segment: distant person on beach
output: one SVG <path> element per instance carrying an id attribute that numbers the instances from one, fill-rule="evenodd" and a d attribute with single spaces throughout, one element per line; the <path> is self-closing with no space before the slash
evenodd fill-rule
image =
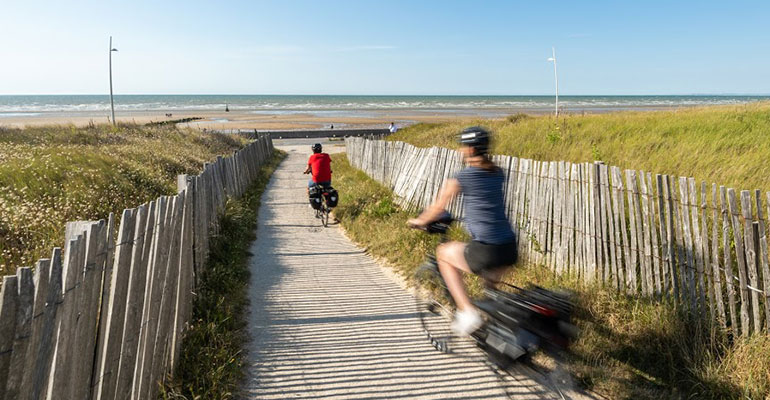
<path id="1" fill-rule="evenodd" d="M 326 187 L 331 186 L 331 176 L 332 172 L 330 164 L 331 164 L 331 157 L 326 153 L 322 153 L 322 146 L 319 142 L 312 146 L 313 153 L 310 157 L 304 174 L 311 174 L 311 178 L 308 183 L 308 189 L 314 185 L 318 185 Z"/>
<path id="2" fill-rule="evenodd" d="M 398 129 L 394 122 L 391 122 L 390 126 L 389 127 L 389 132 L 392 134 L 396 133 L 398 130 Z"/>
<path id="3" fill-rule="evenodd" d="M 330 126 L 330 129 L 334 129 L 334 125 L 332 123 Z"/>

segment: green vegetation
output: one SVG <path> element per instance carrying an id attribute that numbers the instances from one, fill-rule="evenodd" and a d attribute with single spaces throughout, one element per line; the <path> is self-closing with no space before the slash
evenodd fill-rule
<path id="1" fill-rule="evenodd" d="M 547 287 L 565 287 L 576 292 L 579 312 L 578 324 L 582 334 L 568 362 L 568 368 L 579 384 L 585 388 L 613 399 L 697 398 L 702 399 L 747 398 L 758 399 L 770 396 L 770 337 L 759 335 L 749 340 L 730 343 L 724 335 L 705 328 L 667 304 L 623 295 L 610 288 L 583 285 L 570 276 L 557 277 L 543 266 L 517 266 L 505 279 L 514 284 L 534 283 Z M 392 192 L 350 165 L 344 155 L 334 155 L 335 186 L 340 192 L 340 203 L 335 212 L 349 236 L 375 256 L 385 259 L 408 280 L 423 258 L 426 250 L 434 248 L 437 243 L 436 238 L 406 227 L 406 219 L 412 216 L 395 205 Z M 452 236 L 462 238 L 464 233 L 455 231 Z"/>
<path id="2" fill-rule="evenodd" d="M 770 103 L 764 102 L 733 106 L 705 107 L 653 112 L 621 112 L 605 114 L 565 115 L 556 121 L 553 116 L 528 116 L 520 113 L 500 120 L 470 120 L 441 124 L 418 124 L 401 130 L 388 139 L 404 141 L 423 147 L 433 146 L 456 147 L 455 134 L 468 125 L 483 125 L 497 132 L 494 153 L 548 161 L 564 160 L 574 162 L 601 160 L 608 164 L 630 169 L 639 169 L 652 172 L 686 176 L 739 189 L 755 189 L 770 190 L 770 164 L 766 161 L 770 150 Z"/>
<path id="3" fill-rule="evenodd" d="M 14 274 L 16 267 L 33 264 L 36 259 L 49 256 L 53 247 L 62 245 L 65 222 L 77 220 L 92 220 L 105 218 L 113 211 L 119 216 L 123 209 L 133 207 L 162 195 L 176 193 L 176 174 L 199 174 L 204 162 L 212 161 L 218 155 L 230 154 L 245 144 L 245 140 L 234 136 L 202 133 L 194 130 L 178 129 L 173 126 L 143 126 L 131 124 L 121 124 L 116 127 L 108 125 L 93 125 L 81 128 L 73 126 L 51 126 L 20 129 L 14 128 L 0 128 L 0 275 Z"/>
<path id="4" fill-rule="evenodd" d="M 248 262 L 250 255 L 248 251 L 250 244 L 256 237 L 257 212 L 260 204 L 260 197 L 276 167 L 285 156 L 284 152 L 276 151 L 270 161 L 262 166 L 258 178 L 240 199 L 229 199 L 220 222 L 221 235 L 213 238 L 209 258 L 200 280 L 193 307 L 192 325 L 183 340 L 180 359 L 173 378 L 162 390 L 162 397 L 168 399 L 178 398 L 197 399 L 226 399 L 236 397 L 236 390 L 242 376 L 243 346 L 246 340 L 245 310 L 248 304 L 247 290 L 250 274 Z"/>

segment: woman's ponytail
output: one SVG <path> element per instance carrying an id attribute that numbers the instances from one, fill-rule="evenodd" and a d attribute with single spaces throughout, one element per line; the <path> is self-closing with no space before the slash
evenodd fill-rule
<path id="1" fill-rule="evenodd" d="M 490 159 L 488 154 L 482 154 L 484 155 L 480 155 L 481 159 L 480 164 L 480 168 L 484 169 L 485 171 L 492 172 L 499 170 L 499 167 Z"/>

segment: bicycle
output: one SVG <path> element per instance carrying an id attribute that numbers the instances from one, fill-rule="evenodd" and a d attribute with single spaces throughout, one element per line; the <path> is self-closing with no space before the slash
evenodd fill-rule
<path id="1" fill-rule="evenodd" d="M 321 219 L 322 226 L 328 227 L 330 213 L 336 204 L 338 196 L 336 191 L 333 187 L 325 185 L 317 185 L 317 184 L 311 187 L 309 192 L 311 205 L 315 211 L 315 218 Z"/>
<path id="2" fill-rule="evenodd" d="M 321 208 L 316 210 L 315 215 L 316 218 L 320 218 L 323 226 L 326 227 L 328 226 L 328 222 L 329 216 L 331 210 L 327 205 L 325 197 L 322 197 L 321 204 Z"/>
<path id="3" fill-rule="evenodd" d="M 522 288 L 502 282 L 508 291 L 498 289 L 495 283 L 485 281 L 484 296 L 472 302 L 481 311 L 484 321 L 482 327 L 471 334 L 471 338 L 479 348 L 486 353 L 490 361 L 504 370 L 517 361 L 526 361 L 537 351 L 541 349 L 559 360 L 577 336 L 577 329 L 572 322 L 573 305 L 567 292 L 550 291 L 537 286 Z M 417 299 L 418 314 L 423 328 L 430 342 L 436 349 L 445 353 L 456 353 L 456 349 L 461 348 L 462 341 L 449 330 L 447 322 L 453 315 L 454 303 L 439 271 L 435 255 L 428 254 L 425 262 L 415 271 L 415 277 L 425 296 Z M 447 233 L 453 220 L 448 213 L 424 228 L 429 234 L 439 234 L 441 243 L 447 242 Z"/>

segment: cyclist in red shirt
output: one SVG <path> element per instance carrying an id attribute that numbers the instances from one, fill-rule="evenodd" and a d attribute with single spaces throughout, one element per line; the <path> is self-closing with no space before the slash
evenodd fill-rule
<path id="1" fill-rule="evenodd" d="M 312 173 L 312 176 L 308 183 L 308 189 L 314 185 L 318 185 L 326 187 L 331 186 L 331 177 L 332 171 L 330 166 L 331 162 L 330 156 L 326 153 L 322 153 L 322 146 L 319 142 L 312 146 L 313 153 L 308 160 L 308 165 L 304 173 L 305 174 Z"/>

